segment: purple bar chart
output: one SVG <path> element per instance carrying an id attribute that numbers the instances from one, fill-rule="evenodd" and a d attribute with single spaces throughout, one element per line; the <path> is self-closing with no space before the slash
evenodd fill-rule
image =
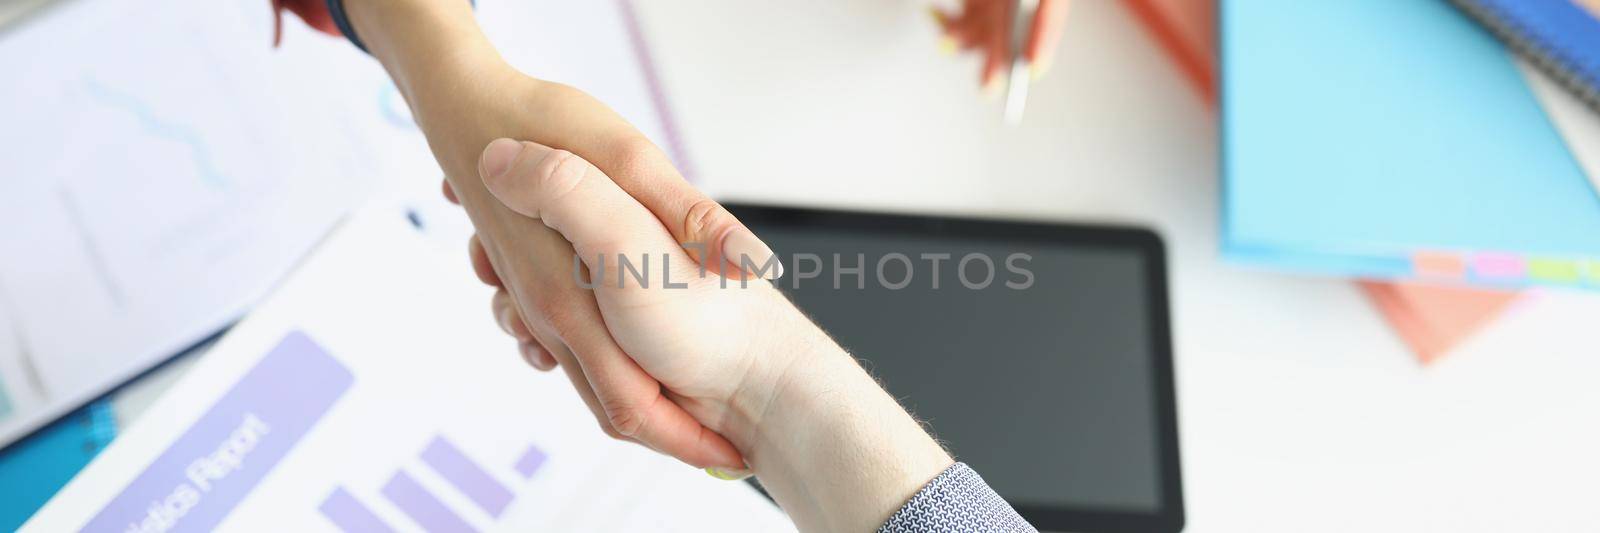
<path id="1" fill-rule="evenodd" d="M 447 505 L 430 492 L 404 471 L 399 471 L 382 487 L 382 495 L 426 530 L 434 533 L 475 531 L 472 527 Z"/>
<path id="2" fill-rule="evenodd" d="M 422 460 L 469 498 L 492 517 L 498 518 L 514 497 L 512 492 L 475 463 L 451 443 L 441 437 L 436 437 L 424 451 L 421 456 Z"/>
<path id="3" fill-rule="evenodd" d="M 498 519 L 515 498 L 515 492 L 480 463 L 443 436 L 435 436 L 418 456 L 422 464 L 447 483 L 453 491 L 472 503 L 477 509 L 456 509 L 414 476 L 403 469 L 397 469 L 378 491 L 384 501 L 398 510 L 417 526 L 431 533 L 471 532 L 476 530 L 463 515 L 476 512 L 491 520 Z M 397 529 L 343 487 L 337 487 L 319 506 L 319 512 L 341 530 L 348 532 L 389 532 Z M 510 467 L 522 480 L 530 479 L 546 461 L 546 454 L 536 446 L 529 446 Z"/>
<path id="4" fill-rule="evenodd" d="M 515 469 L 524 479 L 531 478 L 534 474 L 544 462 L 546 457 L 543 451 L 536 447 L 530 446 L 516 463 Z"/>
<path id="5" fill-rule="evenodd" d="M 391 533 L 392 529 L 343 488 L 336 488 L 333 494 L 324 501 L 319 508 L 320 512 L 342 530 L 347 531 L 361 531 L 379 533 Z"/>

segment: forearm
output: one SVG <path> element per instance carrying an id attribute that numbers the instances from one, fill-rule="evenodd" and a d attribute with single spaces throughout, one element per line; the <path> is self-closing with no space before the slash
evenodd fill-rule
<path id="1" fill-rule="evenodd" d="M 505 64 L 475 21 L 470 3 L 466 0 L 343 0 L 351 24 L 369 52 L 382 63 L 402 93 L 412 105 L 434 103 L 468 80 L 458 79 L 459 74 L 501 67 Z"/>
<path id="2" fill-rule="evenodd" d="M 345 10 L 356 34 L 369 52 L 383 65 L 408 105 L 453 190 L 481 234 L 491 239 L 517 231 L 517 218 L 490 195 L 478 177 L 476 157 L 493 138 L 518 136 L 507 109 L 530 81 L 508 66 L 478 27 L 468 0 L 344 0 Z"/>
<path id="3" fill-rule="evenodd" d="M 783 366 L 767 372 L 770 383 L 741 393 L 750 399 L 734 411 L 743 413 L 727 433 L 744 454 L 761 483 L 804 531 L 865 531 L 877 528 L 929 481 L 952 464 L 952 459 L 886 391 L 831 339 L 811 325 L 813 336 L 791 343 L 805 348 L 799 354 L 777 363 Z"/>

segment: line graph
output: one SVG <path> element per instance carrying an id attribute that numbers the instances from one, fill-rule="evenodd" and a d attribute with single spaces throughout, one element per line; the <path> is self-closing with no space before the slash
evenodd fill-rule
<path id="1" fill-rule="evenodd" d="M 220 189 L 230 185 L 230 181 L 225 174 L 218 169 L 204 136 L 199 132 L 185 125 L 163 119 L 152 109 L 136 96 L 114 89 L 93 79 L 85 79 L 82 83 L 83 88 L 91 99 L 105 106 L 126 112 L 134 117 L 141 127 L 152 136 L 173 141 L 188 146 L 196 171 L 203 182 Z"/>

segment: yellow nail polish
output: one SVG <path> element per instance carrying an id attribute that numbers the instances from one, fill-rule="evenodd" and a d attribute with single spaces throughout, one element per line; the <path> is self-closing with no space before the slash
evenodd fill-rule
<path id="1" fill-rule="evenodd" d="M 956 54 L 958 50 L 958 44 L 955 39 L 947 36 L 940 39 L 939 47 L 941 54 L 948 56 L 952 56 Z"/>
<path id="2" fill-rule="evenodd" d="M 709 467 L 704 470 L 709 475 L 720 480 L 735 481 L 740 480 L 750 476 L 749 470 L 725 470 L 715 467 Z"/>
<path id="3" fill-rule="evenodd" d="M 982 87 L 982 91 L 984 98 L 991 101 L 997 98 L 1001 92 L 1001 84 L 1000 82 L 1001 76 L 997 75 L 990 75 L 985 81 Z"/>

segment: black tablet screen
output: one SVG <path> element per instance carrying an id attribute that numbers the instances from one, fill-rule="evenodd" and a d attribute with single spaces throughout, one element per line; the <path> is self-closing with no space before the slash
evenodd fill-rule
<path id="1" fill-rule="evenodd" d="M 1154 512 L 1163 506 L 1157 385 L 1153 355 L 1158 333 L 1151 320 L 1151 281 L 1151 255 L 1134 246 L 1029 238 L 907 230 L 873 224 L 860 227 L 828 223 L 749 220 L 745 222 L 778 252 L 788 273 L 778 284 L 878 378 L 919 418 L 925 420 L 959 460 L 968 463 L 1013 505 L 1134 513 Z"/>

